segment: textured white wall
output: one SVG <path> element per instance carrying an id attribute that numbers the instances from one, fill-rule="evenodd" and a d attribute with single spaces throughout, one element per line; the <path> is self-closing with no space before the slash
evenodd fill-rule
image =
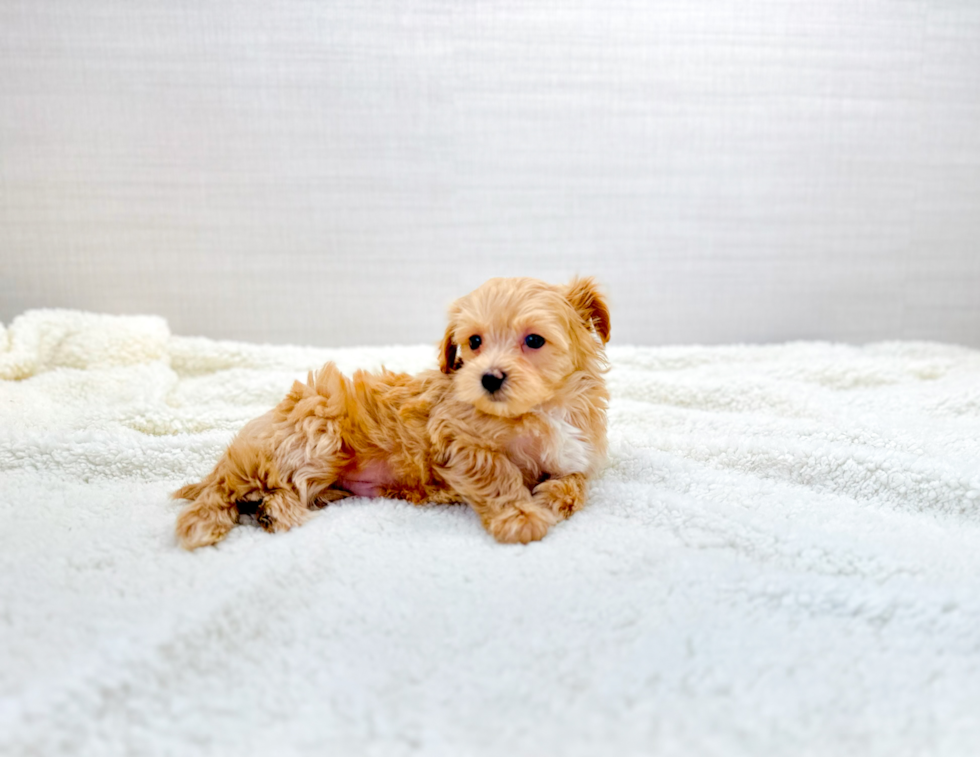
<path id="1" fill-rule="evenodd" d="M 424 2 L 125 0 L 1 0 L 0 19 L 0 321 L 38 305 L 163 314 L 177 332 L 256 340 L 333 344 L 435 341 L 447 302 L 491 275 L 528 274 L 559 281 L 577 270 L 599 276 L 612 294 L 615 340 L 642 343 L 740 340 L 930 338 L 980 345 L 980 2 L 948 0 L 777 2 L 766 0 Z"/>

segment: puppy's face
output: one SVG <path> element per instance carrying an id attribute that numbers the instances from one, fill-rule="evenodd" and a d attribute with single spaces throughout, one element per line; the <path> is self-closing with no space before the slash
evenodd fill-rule
<path id="1" fill-rule="evenodd" d="M 566 286 L 553 286 L 534 279 L 492 279 L 470 294 L 454 303 L 450 310 L 450 321 L 441 351 L 441 369 L 454 377 L 454 393 L 458 399 L 471 404 L 484 413 L 507 418 L 517 417 L 552 399 L 572 374 L 601 359 L 602 345 L 609 339 L 609 318 L 608 309 L 591 279 L 576 279 Z"/>

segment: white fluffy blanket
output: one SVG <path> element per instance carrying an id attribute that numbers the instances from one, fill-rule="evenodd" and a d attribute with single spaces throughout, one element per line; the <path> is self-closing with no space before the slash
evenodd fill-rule
<path id="1" fill-rule="evenodd" d="M 207 471 L 236 428 L 277 401 L 295 378 L 330 358 L 346 369 L 381 364 L 414 372 L 435 361 L 431 346 L 335 350 L 250 345 L 172 336 L 161 319 L 33 310 L 0 334 L 0 754 L 231 754 L 508 755 L 977 754 L 980 732 L 980 352 L 933 343 L 885 343 L 860 348 L 819 343 L 748 347 L 612 348 L 611 458 L 585 509 L 530 547 L 496 545 L 465 506 L 416 508 L 400 502 L 353 499 L 328 507 L 303 527 L 280 537 L 241 526 L 219 547 L 186 553 L 174 545 L 171 489 Z"/>

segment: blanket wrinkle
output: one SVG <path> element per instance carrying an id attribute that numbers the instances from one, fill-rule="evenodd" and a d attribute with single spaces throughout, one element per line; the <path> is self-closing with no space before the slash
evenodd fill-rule
<path id="1" fill-rule="evenodd" d="M 590 488 L 590 504 L 535 545 L 511 547 L 493 543 L 469 508 L 354 498 L 330 505 L 294 532 L 272 536 L 246 525 L 216 547 L 186 554 L 174 543 L 172 490 L 207 471 L 238 428 L 279 400 L 295 379 L 331 359 L 344 371 L 382 366 L 412 372 L 435 365 L 433 345 L 336 349 L 249 344 L 173 335 L 163 318 L 36 309 L 0 326 L 0 731 L 0 754 L 90 755 L 236 753 L 435 755 L 752 754 L 973 755 L 980 737 L 980 472 L 980 351 L 930 342 L 884 342 L 862 346 L 814 342 L 762 345 L 610 347 L 610 462 Z"/>

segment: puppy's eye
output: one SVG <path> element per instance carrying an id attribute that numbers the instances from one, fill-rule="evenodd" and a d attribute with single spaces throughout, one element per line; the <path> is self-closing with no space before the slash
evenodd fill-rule
<path id="1" fill-rule="evenodd" d="M 540 349 L 545 343 L 545 339 L 541 336 L 537 334 L 529 334 L 524 341 L 527 347 L 531 349 Z"/>
<path id="2" fill-rule="evenodd" d="M 482 340 L 480 336 L 474 335 L 469 338 L 469 346 L 471 350 L 476 350 L 482 345 Z"/>

